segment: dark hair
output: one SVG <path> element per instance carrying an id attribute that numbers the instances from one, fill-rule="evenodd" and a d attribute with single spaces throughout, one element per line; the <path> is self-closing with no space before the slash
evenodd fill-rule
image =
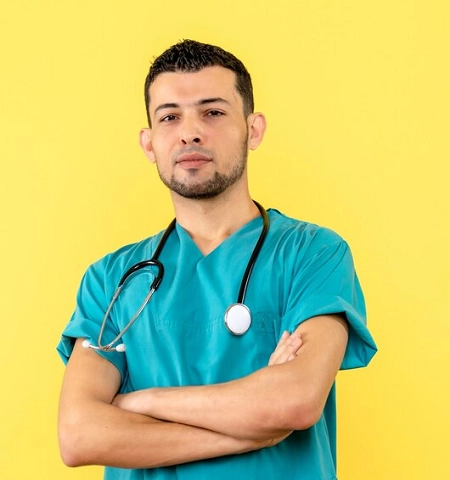
<path id="1" fill-rule="evenodd" d="M 243 63 L 232 54 L 217 46 L 206 44 L 191 40 L 183 40 L 168 49 L 155 59 L 151 66 L 145 81 L 145 91 L 144 91 L 146 111 L 149 124 L 151 126 L 149 110 L 150 97 L 149 88 L 158 75 L 167 72 L 196 72 L 204 68 L 214 66 L 220 66 L 228 69 L 234 72 L 236 76 L 236 89 L 243 99 L 244 113 L 246 117 L 253 112 L 254 108 L 253 89 L 250 75 Z"/>

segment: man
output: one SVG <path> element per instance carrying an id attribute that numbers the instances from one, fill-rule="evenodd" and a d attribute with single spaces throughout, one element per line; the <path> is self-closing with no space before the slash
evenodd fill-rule
<path id="1" fill-rule="evenodd" d="M 89 268 L 79 290 L 76 310 L 57 349 L 68 364 L 60 399 L 59 434 L 62 457 L 69 466 L 104 464 L 106 479 L 279 479 L 326 480 L 335 478 L 335 377 L 338 369 L 365 366 L 377 350 L 366 327 L 364 302 L 347 244 L 332 231 L 289 218 L 275 210 L 261 211 L 250 197 L 247 176 L 247 152 L 257 148 L 265 135 L 265 116 L 254 112 L 251 79 L 243 64 L 231 54 L 213 46 L 187 40 L 171 47 L 153 62 L 144 87 L 149 126 L 141 131 L 141 146 L 148 159 L 156 165 L 161 180 L 169 188 L 177 222 L 157 254 L 165 275 L 156 293 L 135 318 L 157 273 L 153 265 L 138 270 L 128 279 L 105 321 L 105 313 L 123 274 L 135 264 L 154 256 L 161 234 L 110 254 Z M 242 283 L 247 283 L 244 301 L 251 313 L 251 323 L 235 334 L 231 320 L 224 324 L 224 313 L 236 300 Z M 126 343 L 126 352 L 94 348 L 100 330 L 101 345 Z M 268 216 L 269 229 L 263 236 L 263 216 Z M 254 262 L 247 282 L 245 269 Z M 263 241 L 259 254 L 254 246 Z"/>

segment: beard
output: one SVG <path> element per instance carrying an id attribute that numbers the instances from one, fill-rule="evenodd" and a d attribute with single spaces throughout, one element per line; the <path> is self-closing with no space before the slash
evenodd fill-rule
<path id="1" fill-rule="evenodd" d="M 178 179 L 173 174 L 169 179 L 164 176 L 158 166 L 158 162 L 156 162 L 159 176 L 163 183 L 172 191 L 185 198 L 197 200 L 202 200 L 215 198 L 241 179 L 246 169 L 248 153 L 248 143 L 247 138 L 243 143 L 239 152 L 235 154 L 232 166 L 229 172 L 225 173 L 214 172 L 212 177 L 202 182 L 188 181 L 182 181 Z M 188 170 L 191 181 L 199 173 L 196 169 Z M 201 147 L 192 147 L 193 151 L 203 152 Z"/>

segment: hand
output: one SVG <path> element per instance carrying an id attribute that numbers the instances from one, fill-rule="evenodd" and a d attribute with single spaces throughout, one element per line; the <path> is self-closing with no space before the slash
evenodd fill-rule
<path id="1" fill-rule="evenodd" d="M 302 340 L 299 334 L 290 334 L 286 330 L 281 337 L 278 343 L 276 348 L 270 357 L 268 365 L 270 366 L 282 364 L 290 361 L 294 359 L 302 345 Z"/>
<path id="2" fill-rule="evenodd" d="M 154 413 L 151 408 L 154 403 L 154 395 L 161 389 L 157 387 L 153 387 L 122 394 L 117 394 L 112 401 L 112 405 L 126 411 L 143 415 L 154 418 L 156 421 L 159 417 L 154 417 Z M 163 389 L 167 392 L 170 390 L 179 390 L 179 387 L 166 387 Z"/>
<path id="3" fill-rule="evenodd" d="M 123 402 L 122 400 L 126 398 L 126 394 L 117 394 L 113 399 L 111 404 L 119 408 L 125 409 L 123 406 Z"/>
<path id="4" fill-rule="evenodd" d="M 130 412 L 147 415 L 150 413 L 146 409 L 146 405 L 148 404 L 151 393 L 151 389 L 145 389 L 132 392 L 125 394 L 120 394 L 116 395 L 111 404 L 123 410 L 126 410 Z"/>

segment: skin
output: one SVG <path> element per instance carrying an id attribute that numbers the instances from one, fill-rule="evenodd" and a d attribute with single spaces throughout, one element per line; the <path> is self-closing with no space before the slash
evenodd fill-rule
<path id="1" fill-rule="evenodd" d="M 150 88 L 150 103 L 149 112 L 153 127 L 142 129 L 140 136 L 141 147 L 148 159 L 156 165 L 160 176 L 166 184 L 173 182 L 183 185 L 187 190 L 200 192 L 218 176 L 231 177 L 238 169 L 243 171 L 224 191 L 214 197 L 201 200 L 184 196 L 170 189 L 177 220 L 190 234 L 201 250 L 206 254 L 235 231 L 260 214 L 249 195 L 247 175 L 247 152 L 257 148 L 263 139 L 266 126 L 265 117 L 260 113 L 254 113 L 245 118 L 243 112 L 243 102 L 235 87 L 235 74 L 221 67 L 209 67 L 194 73 L 165 73 L 158 76 Z"/>
<path id="2" fill-rule="evenodd" d="M 120 386 L 120 374 L 112 364 L 91 350 L 81 347 L 82 339 L 78 339 L 67 366 L 60 399 L 58 428 L 60 448 L 63 461 L 70 467 L 92 464 L 114 466 L 124 468 L 147 468 L 167 466 L 229 454 L 239 454 L 275 445 L 281 441 L 290 433 L 289 431 L 260 440 L 236 438 L 205 429 L 172 422 L 163 422 L 149 416 L 135 413 L 119 408 L 113 403 Z M 270 366 L 292 361 L 302 344 L 299 336 L 290 336 L 286 332 L 270 359 Z"/>
<path id="3" fill-rule="evenodd" d="M 291 361 L 279 364 L 260 370 L 249 376 L 223 384 L 176 388 L 147 389 L 115 397 L 114 404 L 126 410 L 147 415 L 163 420 L 171 421 L 213 430 L 234 437 L 261 440 L 282 435 L 289 431 L 307 429 L 318 421 L 343 356 L 347 337 L 346 321 L 336 316 L 321 316 L 309 320 L 296 329 L 294 335 L 302 338 L 302 347 Z M 335 347 L 336 342 L 340 343 L 340 348 Z"/>
<path id="4" fill-rule="evenodd" d="M 82 348 L 80 338 L 77 342 L 67 367 L 61 394 L 59 414 L 59 433 L 61 453 L 65 463 L 72 466 L 95 464 L 134 468 L 141 468 L 171 465 L 230 454 L 239 454 L 275 445 L 287 437 L 293 430 L 306 429 L 319 419 L 345 352 L 348 334 L 346 322 L 339 314 L 312 318 L 304 322 L 293 333 L 285 332 L 266 367 L 238 380 L 222 384 L 193 387 L 147 389 L 117 396 L 120 386 L 120 374 L 112 364 L 91 350 Z M 194 73 L 167 73 L 159 75 L 150 88 L 150 115 L 153 127 L 141 130 L 140 142 L 145 155 L 156 166 L 164 183 L 169 186 L 177 220 L 189 233 L 205 256 L 230 235 L 259 214 L 249 195 L 247 175 L 247 149 L 256 149 L 263 138 L 266 126 L 264 116 L 258 112 L 244 117 L 242 100 L 235 87 L 235 78 L 232 72 L 220 67 L 210 67 Z"/>

